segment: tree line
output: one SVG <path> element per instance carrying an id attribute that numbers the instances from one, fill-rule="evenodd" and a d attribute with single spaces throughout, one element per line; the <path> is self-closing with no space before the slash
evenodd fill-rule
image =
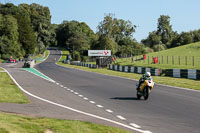
<path id="1" fill-rule="evenodd" d="M 199 30 L 195 30 L 187 32 L 181 32 L 180 34 L 175 31 L 173 31 L 172 26 L 170 23 L 170 16 L 166 15 L 162 15 L 158 18 L 157 29 L 157 30 L 150 32 L 147 38 L 140 41 L 144 44 L 144 45 L 149 47 L 154 51 L 162 50 L 179 46 L 183 45 L 200 41 L 200 28 Z"/>
<path id="2" fill-rule="evenodd" d="M 17 6 L 11 3 L 6 3 L 8 4 L 0 4 L 0 58 L 7 59 L 11 56 L 15 58 L 26 58 L 31 54 L 36 54 L 43 53 L 45 49 L 53 43 L 55 44 L 56 42 L 55 25 L 51 25 L 51 20 L 50 11 L 48 7 L 44 7 L 37 4 L 30 4 L 32 5 L 25 4 L 21 4 Z"/>
<path id="3" fill-rule="evenodd" d="M 96 33 L 84 22 L 79 22 L 75 20 L 71 21 L 64 21 L 60 24 L 51 24 L 51 16 L 49 8 L 34 3 L 29 5 L 27 4 L 21 4 L 17 6 L 10 3 L 5 4 L 0 4 L 0 58 L 6 59 L 13 55 L 16 58 L 27 57 L 31 54 L 36 54 L 43 53 L 45 49 L 50 46 L 54 46 L 63 48 L 70 51 L 71 55 L 74 60 L 87 60 L 86 51 L 90 49 L 95 50 L 112 50 L 112 55 L 121 56 L 126 56 L 137 55 L 170 48 L 179 46 L 194 42 L 200 41 L 200 30 L 198 30 L 187 32 L 183 32 L 179 34 L 175 31 L 174 32 L 170 23 L 170 17 L 166 15 L 161 15 L 158 19 L 157 30 L 150 32 L 146 39 L 141 40 L 141 43 L 137 42 L 133 36 L 135 32 L 137 27 L 130 21 L 116 18 L 114 14 L 106 14 L 103 20 L 98 24 Z"/>

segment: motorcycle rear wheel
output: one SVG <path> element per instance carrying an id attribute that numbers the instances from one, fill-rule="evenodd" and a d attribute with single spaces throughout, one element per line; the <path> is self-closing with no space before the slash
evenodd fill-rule
<path id="1" fill-rule="evenodd" d="M 140 100 L 141 98 L 141 96 L 137 90 L 137 99 Z"/>

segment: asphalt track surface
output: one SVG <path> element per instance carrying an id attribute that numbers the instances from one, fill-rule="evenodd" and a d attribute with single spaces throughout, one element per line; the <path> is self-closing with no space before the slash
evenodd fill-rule
<path id="1" fill-rule="evenodd" d="M 51 51 L 51 54 L 46 61 L 36 66 L 36 69 L 43 73 L 55 81 L 56 83 L 49 82 L 30 73 L 18 68 L 7 68 L 7 69 L 20 85 L 26 90 L 33 94 L 51 101 L 73 108 L 122 123 L 128 125 L 133 122 L 138 125 L 142 131 L 146 130 L 155 133 L 200 133 L 200 92 L 169 87 L 158 85 L 155 86 L 148 100 L 137 100 L 135 86 L 137 81 L 93 73 L 59 66 L 55 64 L 55 59 L 58 60 L 60 56 L 60 51 Z M 31 100 L 30 104 L 23 105 L 11 104 L 0 104 L 0 110 L 4 111 L 27 114 L 37 116 L 42 116 L 65 119 L 88 121 L 101 124 L 114 126 L 127 129 L 126 128 L 112 123 L 65 109 L 53 105 L 26 95 Z M 112 110 L 114 112 L 108 113 L 106 109 Z M 66 89 L 67 88 L 74 91 L 72 92 Z M 82 98 L 87 96 L 88 100 Z M 96 103 L 91 103 L 92 100 Z M 73 92 L 79 93 L 77 95 Z M 83 97 L 77 96 L 82 95 Z"/>

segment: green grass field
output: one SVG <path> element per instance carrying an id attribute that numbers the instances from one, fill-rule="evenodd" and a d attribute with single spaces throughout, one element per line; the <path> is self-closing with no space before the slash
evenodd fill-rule
<path id="1" fill-rule="evenodd" d="M 160 51 L 160 53 L 158 52 L 150 53 L 145 56 L 147 56 L 146 60 L 136 61 L 133 63 L 131 62 L 131 58 L 117 59 L 117 63 L 121 65 L 136 66 L 148 67 L 166 69 L 171 69 L 175 68 L 182 69 L 200 69 L 200 42 L 196 42 L 198 43 L 194 43 L 166 50 Z M 152 57 L 158 57 L 158 61 L 159 59 L 159 54 L 160 56 L 160 64 L 152 64 Z M 140 56 L 134 57 L 134 60 L 142 58 L 143 57 L 142 55 Z"/>
<path id="2" fill-rule="evenodd" d="M 26 103 L 30 102 L 28 100 L 21 91 L 10 78 L 8 74 L 5 72 L 0 72 L 0 102 L 7 103 Z"/>
<path id="3" fill-rule="evenodd" d="M 0 113 L 0 132 L 3 133 L 47 133 L 47 131 L 50 131 L 54 133 L 131 133 L 131 132 L 117 128 L 106 126 L 94 124 L 89 122 L 85 122 L 68 120 L 51 119 L 47 118 L 36 118 L 25 116 L 12 114 L 4 113 Z"/>

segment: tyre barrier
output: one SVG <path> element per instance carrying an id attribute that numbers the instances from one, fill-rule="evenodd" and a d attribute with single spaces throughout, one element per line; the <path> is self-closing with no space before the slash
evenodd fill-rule
<path id="1" fill-rule="evenodd" d="M 162 70 L 160 69 L 147 68 L 141 67 L 127 66 L 112 65 L 109 65 L 109 69 L 112 70 L 123 72 L 135 73 L 144 74 L 146 72 L 152 72 L 150 73 L 154 76 L 160 76 L 162 72 Z"/>
<path id="2" fill-rule="evenodd" d="M 90 64 L 78 61 L 70 61 L 70 64 L 73 65 L 81 66 L 86 67 L 92 68 L 96 68 L 96 65 L 94 64 Z"/>
<path id="3" fill-rule="evenodd" d="M 174 77 L 181 78 L 196 79 L 200 79 L 200 70 L 192 69 L 166 69 L 166 76 Z"/>
<path id="4" fill-rule="evenodd" d="M 183 78 L 192 79 L 200 79 L 200 70 L 190 69 L 165 69 L 165 70 L 150 68 L 141 67 L 127 66 L 111 65 L 109 65 L 109 69 L 112 70 L 124 72 L 134 73 L 143 74 L 146 72 L 152 72 L 150 73 L 154 76 L 160 76 L 162 74 L 169 77 Z"/>

